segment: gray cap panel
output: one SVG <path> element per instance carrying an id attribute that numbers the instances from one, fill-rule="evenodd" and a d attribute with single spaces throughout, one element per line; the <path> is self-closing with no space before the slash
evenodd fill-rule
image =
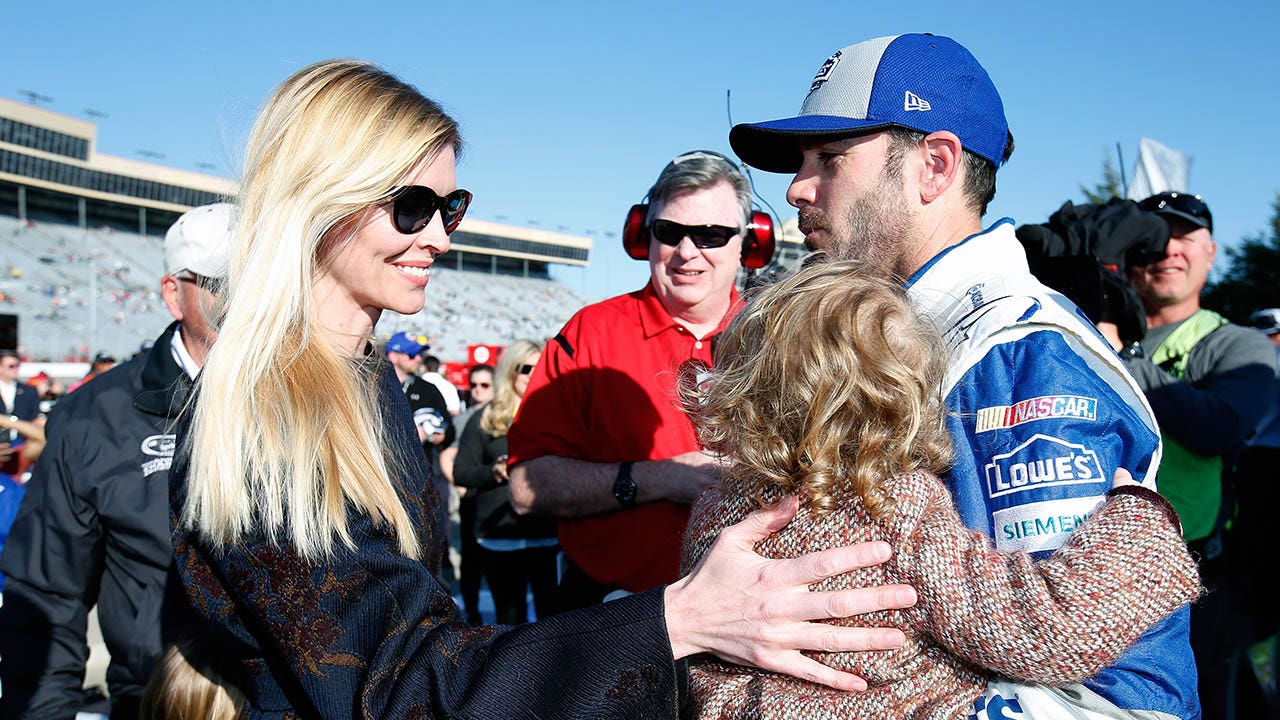
<path id="1" fill-rule="evenodd" d="M 829 57 L 815 77 L 811 89 L 802 105 L 799 115 L 827 115 L 861 119 L 867 119 L 875 75 L 885 51 L 898 36 L 887 36 L 870 40 L 846 47 Z"/>

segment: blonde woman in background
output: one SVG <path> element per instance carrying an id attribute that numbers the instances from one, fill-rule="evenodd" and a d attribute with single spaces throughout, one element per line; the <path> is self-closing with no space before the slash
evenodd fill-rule
<path id="1" fill-rule="evenodd" d="M 454 470 L 456 483 L 475 493 L 476 511 L 474 532 L 480 549 L 483 573 L 493 598 L 497 623 L 518 624 L 527 621 L 527 593 L 532 590 L 537 618 L 544 618 L 556 613 L 557 556 L 559 552 L 555 519 L 547 516 L 517 514 L 511 505 L 507 459 L 507 434 L 527 388 L 531 374 L 541 355 L 541 347 L 530 339 L 513 341 L 503 352 L 495 372 L 495 398 L 474 415 L 463 430 Z"/>
<path id="2" fill-rule="evenodd" d="M 185 599 L 169 609 L 185 618 L 196 657 L 217 659 L 213 671 L 242 690 L 241 717 L 484 717 L 488 718 L 675 717 L 683 701 L 678 660 L 703 651 L 851 691 L 865 686 L 863 679 L 810 660 L 797 649 L 855 650 L 897 647 L 904 638 L 899 630 L 835 628 L 814 620 L 910 605 L 915 595 L 906 585 L 815 594 L 807 587 L 825 576 L 885 560 L 889 550 L 883 543 L 864 544 L 791 560 L 763 560 L 751 546 L 787 521 L 795 503 L 757 514 L 725 532 L 703 562 L 673 585 L 515 628 L 468 628 L 438 576 L 443 545 L 434 520 L 438 500 L 397 376 L 371 352 L 370 338 L 384 308 L 409 316 L 421 310 L 430 269 L 466 210 L 471 196 L 457 186 L 454 161 L 461 140 L 454 120 L 414 88 L 364 61 L 336 60 L 306 66 L 282 82 L 261 109 L 250 138 L 240 190 L 240 215 L 218 340 L 200 376 L 197 400 L 170 478 L 174 549 Z"/>

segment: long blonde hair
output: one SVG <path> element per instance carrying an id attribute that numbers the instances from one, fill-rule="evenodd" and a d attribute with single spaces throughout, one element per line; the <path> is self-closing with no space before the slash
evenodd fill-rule
<path id="1" fill-rule="evenodd" d="M 238 683 L 223 675 L 197 647 L 193 640 L 185 640 L 169 646 L 156 667 L 144 689 L 139 710 L 139 720 L 233 720 L 238 717 L 247 700 Z"/>
<path id="2" fill-rule="evenodd" d="M 762 506 L 776 500 L 781 492 L 798 495 L 821 514 L 832 510 L 838 500 L 852 492 L 861 497 L 875 518 L 892 510 L 893 500 L 881 491 L 881 479 L 918 470 L 943 472 L 952 456 L 942 394 L 945 355 L 938 334 L 915 315 L 901 287 L 869 274 L 857 262 L 820 262 L 760 291 L 715 341 L 714 370 L 697 378 L 690 367 L 681 379 L 681 397 L 706 448 L 731 458 L 735 465 L 725 479 L 732 489 Z"/>
<path id="3" fill-rule="evenodd" d="M 531 339 L 519 339 L 514 341 L 503 351 L 494 373 L 494 398 L 483 411 L 480 428 L 487 434 L 494 437 L 501 437 L 506 435 L 510 428 L 521 400 L 515 389 L 515 382 L 519 367 L 524 364 L 534 355 L 541 351 L 541 346 Z"/>
<path id="4" fill-rule="evenodd" d="M 182 524 L 216 549 L 256 530 L 274 540 L 288 538 L 302 557 L 316 561 L 330 555 L 337 540 L 352 548 L 346 513 L 347 503 L 395 536 L 401 554 L 417 558 L 421 548 L 396 488 L 397 461 L 388 450 L 376 397 L 377 361 L 347 357 L 322 338 L 311 288 L 337 250 L 353 239 L 354 229 L 369 211 L 388 201 L 403 179 L 446 147 L 460 148 L 458 126 L 440 107 L 412 87 L 368 62 L 336 59 L 309 65 L 280 83 L 259 113 L 249 140 L 239 199 L 240 209 L 219 334 L 199 377 L 199 393 L 189 437 L 190 471 Z"/>

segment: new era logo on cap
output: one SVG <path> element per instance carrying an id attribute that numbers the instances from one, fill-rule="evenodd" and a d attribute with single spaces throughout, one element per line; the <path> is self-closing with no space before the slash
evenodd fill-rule
<path id="1" fill-rule="evenodd" d="M 904 111 L 927 111 L 931 110 L 931 106 L 929 102 L 910 91 L 906 91 L 904 99 Z"/>
<path id="2" fill-rule="evenodd" d="M 798 116 L 779 120 L 734 126 L 730 133 L 730 145 L 746 164 L 772 172 L 796 172 L 800 167 L 803 143 L 867 134 L 896 126 L 927 134 L 942 131 L 954 132 L 966 150 L 1001 166 L 1009 132 L 1002 102 L 989 76 L 969 51 L 950 38 L 925 34 L 909 34 L 872 39 L 844 48 L 825 59 L 811 84 Z"/>

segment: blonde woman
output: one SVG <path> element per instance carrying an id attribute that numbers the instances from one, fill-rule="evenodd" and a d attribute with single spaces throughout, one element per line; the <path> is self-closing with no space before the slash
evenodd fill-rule
<path id="1" fill-rule="evenodd" d="M 898 719 L 1001 718 L 1006 706 L 1020 718 L 1097 719 L 1083 685 L 1069 691 L 990 680 L 994 674 L 1051 686 L 1080 681 L 1105 667 L 1159 619 L 1197 598 L 1200 580 L 1170 503 L 1122 473 L 1108 499 L 1053 557 L 1036 564 L 1028 554 L 997 552 L 986 535 L 966 529 L 938 475 L 947 468 L 952 455 L 941 391 L 945 359 L 940 338 L 914 314 L 901 287 L 869 274 L 858 262 L 817 263 L 759 293 L 717 339 L 714 371 L 684 385 L 683 395 L 704 445 L 732 461 L 720 486 L 706 491 L 693 508 L 684 559 L 689 568 L 701 559 L 722 529 L 789 494 L 801 496 L 804 507 L 793 522 L 756 546 L 767 557 L 788 557 L 858 541 L 885 540 L 896 550 L 890 563 L 822 581 L 819 590 L 903 582 L 915 586 L 922 601 L 914 608 L 870 621 L 892 623 L 907 632 L 908 644 L 893 653 L 819 653 L 819 661 L 867 677 L 873 686 L 862 694 L 837 694 L 795 679 L 709 660 L 695 663 L 690 675 L 698 718 L 894 718 Z M 838 624 L 864 624 L 856 617 Z"/>
<path id="2" fill-rule="evenodd" d="M 915 597 L 906 586 L 812 594 L 807 586 L 828 575 L 883 561 L 888 547 L 876 542 L 789 561 L 766 561 L 751 550 L 753 543 L 786 522 L 794 505 L 754 515 L 725 533 L 703 563 L 672 585 L 582 611 L 512 628 L 468 628 L 438 576 L 443 544 L 434 521 L 438 499 L 396 374 L 373 354 L 370 339 L 383 309 L 411 316 L 422 308 L 430 269 L 467 209 L 471 194 L 458 188 L 454 164 L 461 137 L 453 120 L 414 88 L 365 62 L 336 60 L 304 67 L 278 86 L 260 111 L 250 138 L 240 190 L 240 212 L 218 339 L 200 376 L 197 400 L 170 478 L 176 568 L 182 583 L 190 636 L 200 657 L 217 658 L 222 678 L 242 678 L 243 717 L 490 717 L 494 718 L 675 717 L 682 701 L 678 660 L 704 651 L 852 691 L 865 681 L 808 659 L 798 649 L 848 650 L 896 647 L 904 638 L 899 630 L 835 629 L 813 620 L 908 605 Z"/>
<path id="3" fill-rule="evenodd" d="M 541 347 L 531 340 L 520 339 L 506 347 L 496 368 L 494 399 L 470 419 L 461 436 L 455 468 L 455 483 L 475 492 L 476 509 L 474 530 L 482 558 L 480 564 L 494 602 L 497 622 L 501 624 L 518 624 L 527 621 L 527 593 L 532 590 L 537 618 L 545 618 L 556 612 L 556 565 L 559 549 L 554 518 L 534 515 L 518 516 L 511 505 L 507 461 L 507 434 L 541 354 Z"/>

